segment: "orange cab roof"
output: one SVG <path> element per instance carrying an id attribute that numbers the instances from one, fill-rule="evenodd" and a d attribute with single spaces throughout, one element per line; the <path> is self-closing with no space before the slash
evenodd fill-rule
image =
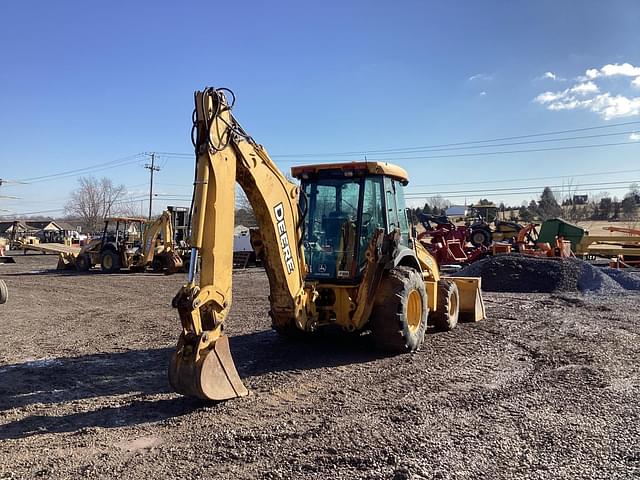
<path id="1" fill-rule="evenodd" d="M 358 175 L 367 174 L 387 175 L 401 181 L 404 184 L 408 183 L 408 173 L 402 168 L 393 164 L 382 162 L 373 162 L 364 161 L 360 162 L 347 162 L 335 163 L 317 164 L 297 166 L 291 168 L 291 174 L 297 178 L 301 178 L 305 174 L 316 174 L 323 171 L 330 170 L 336 170 L 351 171 Z"/>

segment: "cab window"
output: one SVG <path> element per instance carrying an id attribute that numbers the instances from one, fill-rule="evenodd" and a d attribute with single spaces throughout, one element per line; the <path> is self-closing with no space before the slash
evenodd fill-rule
<path id="1" fill-rule="evenodd" d="M 360 230 L 359 241 L 358 263 L 361 268 L 365 265 L 366 261 L 365 254 L 371 240 L 377 229 L 381 228 L 385 229 L 385 218 L 382 197 L 383 186 L 381 177 L 366 177 L 364 184 L 364 189 L 362 211 L 362 221 Z"/>

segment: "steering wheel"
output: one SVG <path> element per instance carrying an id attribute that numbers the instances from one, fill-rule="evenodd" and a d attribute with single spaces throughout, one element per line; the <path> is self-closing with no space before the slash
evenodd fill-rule
<path id="1" fill-rule="evenodd" d="M 362 215 L 362 224 L 363 226 L 367 226 L 369 224 L 373 217 L 373 214 L 368 212 L 363 212 Z"/>

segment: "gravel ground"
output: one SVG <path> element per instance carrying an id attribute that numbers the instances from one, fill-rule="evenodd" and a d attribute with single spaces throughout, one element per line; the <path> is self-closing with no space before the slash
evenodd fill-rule
<path id="1" fill-rule="evenodd" d="M 488 320 L 462 325 L 452 332 L 429 334 L 420 353 L 385 358 L 371 350 L 366 339 L 328 333 L 298 342 L 283 341 L 269 329 L 266 276 L 259 269 L 237 272 L 234 277 L 235 304 L 227 327 L 239 373 L 252 393 L 248 397 L 219 404 L 206 404 L 171 393 L 166 380 L 166 366 L 179 330 L 178 319 L 168 304 L 184 277 L 149 274 L 67 274 L 54 272 L 54 256 L 18 256 L 16 265 L 0 265 L 0 275 L 10 287 L 9 303 L 0 306 L 0 465 L 0 478 L 213 478 L 476 479 L 640 478 L 640 318 L 640 294 L 605 295 L 485 293 Z"/>

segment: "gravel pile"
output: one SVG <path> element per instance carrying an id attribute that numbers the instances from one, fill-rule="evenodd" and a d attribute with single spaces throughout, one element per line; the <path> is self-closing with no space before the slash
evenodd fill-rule
<path id="1" fill-rule="evenodd" d="M 628 271 L 607 267 L 602 269 L 603 272 L 610 277 L 624 288 L 624 289 L 629 290 L 640 291 L 640 272 L 636 271 Z"/>
<path id="2" fill-rule="evenodd" d="M 617 281 L 602 270 L 597 268 L 586 262 L 577 259 L 545 258 L 523 255 L 508 254 L 489 257 L 470 265 L 459 272 L 459 276 L 481 276 L 483 290 L 499 292 L 546 293 L 569 292 L 577 292 L 603 294 L 611 294 L 624 291 L 627 285 L 635 285 L 632 280 L 640 282 L 636 276 L 629 280 L 626 276 L 621 281 Z"/>

